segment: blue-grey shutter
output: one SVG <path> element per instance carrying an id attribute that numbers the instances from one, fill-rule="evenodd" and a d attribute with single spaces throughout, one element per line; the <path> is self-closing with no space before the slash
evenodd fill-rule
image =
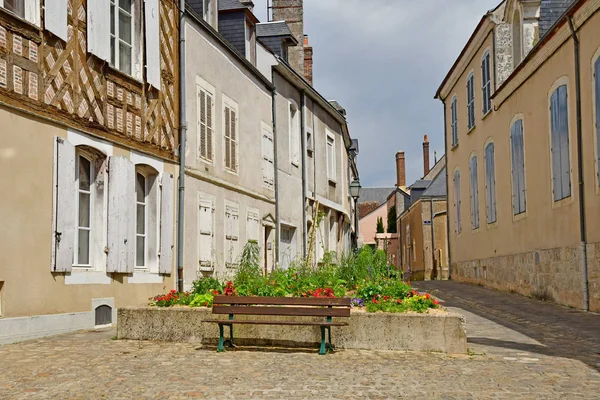
<path id="1" fill-rule="evenodd" d="M 470 174 L 471 208 L 471 215 L 472 227 L 475 229 L 479 227 L 478 190 L 477 164 L 477 157 L 475 156 L 470 159 Z"/>
<path id="2" fill-rule="evenodd" d="M 558 90 L 552 94 L 551 99 L 550 114 L 551 112 L 551 148 L 552 168 L 553 190 L 553 198 L 555 202 L 562 198 L 561 179 L 560 180 L 561 172 L 560 147 L 559 122 Z"/>
<path id="3" fill-rule="evenodd" d="M 512 182 L 513 214 L 516 215 L 519 213 L 519 188 L 518 169 L 517 162 L 518 158 L 517 147 L 517 135 L 516 130 L 518 120 L 511 127 L 510 139 L 511 145 L 511 168 Z"/>
<path id="4" fill-rule="evenodd" d="M 493 143 L 488 145 L 490 148 L 490 174 L 491 190 L 492 222 L 496 222 L 497 218 L 496 198 L 495 175 L 495 147 Z"/>
<path id="5" fill-rule="evenodd" d="M 460 212 L 460 172 L 456 171 L 454 175 L 454 197 L 455 219 L 455 232 L 460 234 L 461 228 L 460 221 L 461 217 Z"/>
<path id="6" fill-rule="evenodd" d="M 562 198 L 570 197 L 571 193 L 570 166 L 569 141 L 568 113 L 567 96 L 567 86 L 562 86 L 558 88 L 559 118 L 560 146 L 561 176 Z"/>
<path id="7" fill-rule="evenodd" d="M 597 145 L 597 153 L 598 163 L 597 167 L 598 181 L 600 185 L 600 56 L 595 63 L 594 78 L 595 76 L 595 92 L 596 118 L 596 122 L 595 129 L 596 127 Z"/>
<path id="8" fill-rule="evenodd" d="M 485 151 L 485 161 L 486 199 L 486 207 L 487 223 L 492 223 L 496 221 L 495 185 L 494 156 L 494 146 L 492 142 L 486 146 Z"/>
<path id="9" fill-rule="evenodd" d="M 519 120 L 517 123 L 517 156 L 518 154 L 517 163 L 518 172 L 519 195 L 519 212 L 525 212 L 526 208 L 526 200 L 525 177 L 524 145 L 523 128 L 523 121 Z"/>

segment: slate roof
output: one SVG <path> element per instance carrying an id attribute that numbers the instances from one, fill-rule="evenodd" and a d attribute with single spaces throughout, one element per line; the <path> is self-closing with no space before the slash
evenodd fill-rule
<path id="1" fill-rule="evenodd" d="M 243 4 L 241 4 L 239 0 L 219 0 L 218 4 L 219 8 L 219 11 L 223 11 L 241 9 L 245 7 Z"/>
<path id="2" fill-rule="evenodd" d="M 386 202 L 389 195 L 397 189 L 394 187 L 387 188 L 361 188 L 360 196 L 358 200 L 359 204 L 369 202 L 377 202 L 378 204 L 382 204 Z"/>
<path id="3" fill-rule="evenodd" d="M 544 36 L 550 29 L 554 24 L 565 12 L 569 7 L 575 0 L 542 0 L 540 7 L 539 32 L 540 38 Z"/>
<path id="4" fill-rule="evenodd" d="M 418 180 L 410 186 L 411 191 L 413 189 L 425 189 L 430 185 L 431 181 L 432 180 Z"/>
<path id="5" fill-rule="evenodd" d="M 424 197 L 447 197 L 446 176 L 446 169 L 444 166 L 431 182 L 427 188 L 422 195 Z"/>
<path id="6" fill-rule="evenodd" d="M 256 25 L 256 33 L 257 37 L 272 36 L 294 36 L 285 21 L 276 21 L 272 22 L 260 23 Z"/>

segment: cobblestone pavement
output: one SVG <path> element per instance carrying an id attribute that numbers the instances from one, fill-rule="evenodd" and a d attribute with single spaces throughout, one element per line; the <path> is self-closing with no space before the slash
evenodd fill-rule
<path id="1" fill-rule="evenodd" d="M 446 301 L 446 306 L 451 310 L 464 314 L 467 319 L 469 347 L 490 353 L 499 354 L 515 352 L 527 352 L 556 357 L 563 357 L 581 361 L 600 372 L 600 315 L 596 313 L 588 313 L 542 301 L 478 286 L 451 281 L 428 281 L 413 283 L 420 290 L 426 290 Z"/>

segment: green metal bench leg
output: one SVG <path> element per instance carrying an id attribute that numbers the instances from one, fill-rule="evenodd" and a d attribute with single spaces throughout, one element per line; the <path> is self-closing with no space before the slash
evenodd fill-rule
<path id="1" fill-rule="evenodd" d="M 217 352 L 224 352 L 224 329 L 222 324 L 219 324 L 219 328 L 220 334 L 219 341 L 218 345 Z"/>
<path id="2" fill-rule="evenodd" d="M 331 340 L 331 327 L 327 327 L 328 333 L 328 348 L 332 351 L 334 351 L 334 347 Z"/>
<path id="3" fill-rule="evenodd" d="M 325 331 L 325 327 L 323 326 L 320 327 L 321 331 L 321 343 L 320 348 L 319 355 L 326 355 L 326 350 Z"/>
<path id="4" fill-rule="evenodd" d="M 233 326 L 233 324 L 231 324 L 230 327 L 230 335 L 229 346 L 230 348 L 234 348 L 236 347 L 234 343 Z"/>

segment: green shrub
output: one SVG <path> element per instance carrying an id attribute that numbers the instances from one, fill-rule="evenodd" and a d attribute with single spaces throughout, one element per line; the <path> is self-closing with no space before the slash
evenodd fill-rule
<path id="1" fill-rule="evenodd" d="M 193 295 L 191 302 L 188 304 L 192 307 L 212 307 L 213 303 L 214 297 L 212 294 L 208 293 L 203 293 L 205 294 L 197 294 Z"/>
<path id="2" fill-rule="evenodd" d="M 205 294 L 210 293 L 212 294 L 215 290 L 221 293 L 223 289 L 223 285 L 214 277 L 203 277 L 193 282 L 193 286 L 192 293 L 197 294 Z"/>
<path id="3" fill-rule="evenodd" d="M 385 233 L 383 222 L 382 216 L 377 218 L 376 229 L 376 233 L 381 234 L 381 233 Z"/>

